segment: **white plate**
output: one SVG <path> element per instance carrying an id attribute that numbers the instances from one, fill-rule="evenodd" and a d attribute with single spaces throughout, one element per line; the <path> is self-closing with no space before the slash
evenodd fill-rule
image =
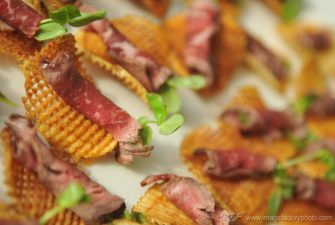
<path id="1" fill-rule="evenodd" d="M 142 179 L 151 174 L 168 173 L 174 173 L 185 176 L 192 176 L 182 162 L 179 153 L 179 147 L 183 137 L 198 125 L 206 123 L 214 124 L 214 120 L 221 112 L 225 104 L 241 86 L 253 84 L 257 86 L 270 106 L 277 108 L 283 108 L 288 100 L 274 91 L 260 80 L 253 72 L 240 69 L 226 90 L 214 98 L 204 101 L 191 91 L 181 90 L 183 103 L 182 112 L 186 118 L 186 122 L 183 128 L 171 136 L 161 136 L 155 129 L 154 136 L 155 149 L 149 159 L 137 158 L 133 164 L 129 166 L 118 165 L 110 157 L 96 162 L 87 168 L 92 178 L 104 186 L 110 191 L 125 198 L 128 207 L 133 206 L 146 190 L 139 185 Z M 287 47 L 276 33 L 275 26 L 279 21 L 268 9 L 257 1 L 250 0 L 246 2 L 247 9 L 242 18 L 242 22 L 245 27 L 264 41 L 292 60 L 294 71 L 298 71 L 301 64 L 296 55 Z M 12 113 L 19 113 L 24 114 L 24 109 L 20 97 L 24 95 L 24 78 L 13 59 L 4 55 L 0 55 L 0 90 L 20 107 L 14 108 L 0 103 L 0 128 L 4 127 L 3 121 Z M 136 96 L 110 77 L 106 72 L 88 64 L 87 66 L 91 75 L 95 78 L 97 85 L 102 91 L 107 96 L 120 106 L 128 111 L 133 117 L 137 118 L 143 115 L 152 116 L 145 104 Z M 312 21 L 331 26 L 335 25 L 334 14 L 335 0 L 304 0 L 306 6 L 299 19 Z M 107 9 L 109 16 L 118 17 L 128 14 L 135 14 L 148 15 L 127 1 L 121 0 L 97 1 L 85 1 L 97 8 Z M 6 199 L 5 188 L 3 181 L 3 163 L 0 163 L 0 200 Z M 176 6 L 170 14 L 176 12 L 180 6 Z M 4 147 L 0 144 L 0 153 Z M 182 1 L 173 1 L 177 4 Z"/>

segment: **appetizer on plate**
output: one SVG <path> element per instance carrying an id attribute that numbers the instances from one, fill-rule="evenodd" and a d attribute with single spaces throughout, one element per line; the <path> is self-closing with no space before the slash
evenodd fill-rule
<path id="1" fill-rule="evenodd" d="M 182 177 L 172 174 L 161 174 L 148 177 L 140 183 L 143 186 L 154 184 L 144 195 L 133 208 L 134 211 L 143 213 L 151 223 L 161 225 L 165 224 L 206 225 L 228 225 L 230 222 L 230 216 L 228 212 L 222 208 L 220 204 L 216 203 L 208 190 L 194 179 L 187 177 Z"/>
<path id="2" fill-rule="evenodd" d="M 234 124 L 221 122 L 217 129 L 204 126 L 197 128 L 186 137 L 181 147 L 181 153 L 191 172 L 195 174 L 199 180 L 207 186 L 217 201 L 221 202 L 241 216 L 240 224 L 266 224 L 272 221 L 262 220 L 249 220 L 254 216 L 272 216 L 281 215 L 285 216 L 314 215 L 334 215 L 334 206 L 330 198 L 334 195 L 335 185 L 329 181 L 327 175 L 333 168 L 322 160 L 324 156 L 330 161 L 334 160 L 334 156 L 327 151 L 316 148 L 312 153 L 307 151 L 299 152 L 287 136 L 270 140 L 252 136 L 245 137 L 238 126 Z M 235 107 L 243 103 L 249 107 L 261 108 L 264 104 L 254 90 L 249 87 L 243 89 L 228 107 Z M 291 224 L 286 221 L 277 221 L 278 224 Z M 313 222 L 305 221 L 300 224 L 313 224 Z M 306 184 L 311 184 L 310 189 L 306 189 Z M 327 224 L 327 221 L 320 221 L 319 224 Z M 281 115 L 276 117 L 281 120 Z M 305 195 L 307 190 L 310 195 Z M 269 128 L 273 128 L 271 124 Z"/>
<path id="3" fill-rule="evenodd" d="M 241 27 L 238 21 L 240 13 L 240 6 L 228 1 L 221 1 L 215 5 L 214 1 L 206 0 L 195 0 L 190 2 L 189 8 L 186 12 L 167 19 L 164 25 L 170 44 L 176 52 L 177 56 L 183 59 L 185 65 L 190 71 L 202 74 L 207 78 L 207 92 L 216 92 L 222 90 L 232 77 L 236 68 L 242 65 L 243 61 L 261 75 L 272 85 L 279 90 L 283 89 L 289 77 L 289 72 L 288 61 L 282 56 L 278 54 L 262 43 Z M 209 13 L 206 17 L 205 13 Z M 191 15 L 198 15 L 196 17 Z"/>
<path id="4" fill-rule="evenodd" d="M 244 62 L 258 73 L 263 76 L 264 80 L 277 89 L 283 90 L 289 78 L 289 65 L 288 60 L 263 43 L 249 32 L 245 30 L 239 25 L 238 21 L 240 14 L 240 7 L 235 3 L 228 1 L 220 1 L 220 5 L 222 21 L 221 28 L 223 33 L 222 38 L 217 44 L 221 50 L 219 52 L 225 60 L 218 61 L 218 66 L 221 67 L 232 68 L 230 69 L 218 69 L 218 71 L 226 71 L 226 75 L 223 75 L 229 80 L 233 74 L 234 70 Z"/>
<path id="5" fill-rule="evenodd" d="M 270 108 L 265 105 L 257 89 L 251 86 L 247 86 L 240 89 L 239 91 L 230 103 L 226 107 L 218 119 L 222 126 L 228 125 L 235 128 L 243 138 L 250 139 L 257 139 L 261 141 L 270 142 L 277 140 L 288 138 L 289 136 L 293 137 L 297 136 L 299 137 L 304 136 L 307 132 L 307 128 L 303 122 L 303 118 L 291 108 L 283 110 L 275 110 Z"/>
<path id="6" fill-rule="evenodd" d="M 155 120 L 144 117 L 140 118 L 139 121 L 143 127 L 141 135 L 146 137 L 147 142 L 150 143 L 152 131 L 148 124 L 153 123 L 158 125 L 160 134 L 166 135 L 172 133 L 179 128 L 183 124 L 184 120 L 183 116 L 179 113 L 181 106 L 181 100 L 176 88 L 184 87 L 194 89 L 198 89 L 203 87 L 205 82 L 201 76 L 191 76 L 185 77 L 177 76 L 173 76 L 173 72 L 169 68 L 174 66 L 176 61 L 171 62 L 171 52 L 160 27 L 142 17 L 132 16 L 126 17 L 109 21 L 106 19 L 94 22 L 78 33 L 76 37 L 78 47 L 81 53 L 87 58 L 93 62 L 106 69 L 109 73 L 122 82 L 130 89 L 134 91 L 143 101 L 147 103 L 155 116 Z M 91 10 L 90 7 L 86 7 L 87 12 Z"/>
<path id="7" fill-rule="evenodd" d="M 145 101 L 147 92 L 158 91 L 165 82 L 172 74 L 171 70 L 168 67 L 168 56 L 169 50 L 162 35 L 159 27 L 148 20 L 141 17 L 128 16 L 128 17 L 117 19 L 111 22 L 106 19 L 92 24 L 78 33 L 76 38 L 79 50 L 83 52 L 85 56 L 94 62 L 108 70 L 111 74 L 122 81 L 126 86 L 134 91 Z"/>
<path id="8" fill-rule="evenodd" d="M 331 75 L 335 78 L 335 62 L 334 58 L 335 54 L 335 38 L 334 34 L 332 30 L 321 25 L 305 22 L 295 22 L 297 23 L 285 24 L 280 24 L 278 28 L 279 32 L 289 45 L 293 48 L 304 58 L 308 58 L 311 54 L 315 56 L 319 63 L 321 67 L 323 73 L 327 75 Z"/>
<path id="9" fill-rule="evenodd" d="M 171 51 L 162 31 L 160 27 L 147 19 L 137 16 L 128 16 L 110 21 L 106 19 L 95 22 L 91 24 L 77 34 L 76 37 L 78 47 L 85 57 L 107 70 L 114 77 L 124 83 L 126 87 L 133 91 L 147 103 L 147 93 L 161 93 L 174 88 L 173 82 L 178 78 L 173 76 L 172 68 L 176 74 L 185 74 L 184 70 L 179 65 L 178 61 L 171 55 Z M 194 88 L 199 88 L 185 84 L 188 80 L 185 81 L 182 86 Z M 199 81 L 199 77 L 191 78 L 188 83 L 192 83 L 193 78 Z M 200 84 L 204 83 L 201 79 Z M 187 78 L 179 78 L 184 80 Z"/>
<path id="10" fill-rule="evenodd" d="M 137 120 L 131 117 L 128 113 L 117 106 L 97 89 L 83 70 L 76 54 L 73 36 L 67 35 L 49 42 L 44 46 L 40 52 L 28 59 L 20 66 L 26 78 L 25 85 L 26 91 L 26 95 L 23 99 L 24 104 L 29 118 L 34 120 L 38 129 L 49 142 L 53 146 L 64 151 L 72 156 L 74 160 L 78 160 L 82 158 L 94 158 L 111 152 L 117 148 L 116 157 L 121 163 L 128 163 L 132 161 L 133 155 L 137 155 L 148 156 L 153 147 L 143 144 L 140 134 L 141 126 Z"/>
<path id="11" fill-rule="evenodd" d="M 108 192 L 105 188 L 93 181 L 79 168 L 56 154 L 53 149 L 46 145 L 39 136 L 31 121 L 24 117 L 17 115 L 12 115 L 7 122 L 7 126 L 2 133 L 3 140 L 5 147 L 5 173 L 6 181 L 9 191 L 9 196 L 13 199 L 15 208 L 21 213 L 25 214 L 37 219 L 40 218 L 40 223 L 44 224 L 55 216 L 53 221 L 63 225 L 69 224 L 94 224 L 98 222 L 103 222 L 113 217 L 120 217 L 125 209 L 125 204 L 122 198 Z M 90 200 L 82 194 L 88 195 Z M 66 209 L 71 207 L 71 211 Z"/>

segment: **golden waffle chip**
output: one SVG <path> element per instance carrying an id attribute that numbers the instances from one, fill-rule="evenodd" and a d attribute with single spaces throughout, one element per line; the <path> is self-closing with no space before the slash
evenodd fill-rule
<path id="1" fill-rule="evenodd" d="M 150 223 L 158 225 L 195 225 L 195 223 L 179 209 L 160 191 L 160 184 L 156 184 L 147 191 L 141 198 L 133 208 L 133 211 L 143 213 L 149 221 Z"/>
<path id="2" fill-rule="evenodd" d="M 160 26 L 143 17 L 139 16 L 125 16 L 125 17 L 114 19 L 111 22 L 128 40 L 138 48 L 142 50 L 153 58 L 162 65 L 167 66 L 169 65 L 169 58 L 170 50 L 163 31 Z"/>
<path id="3" fill-rule="evenodd" d="M 246 38 L 244 32 L 237 22 L 235 12 L 230 12 L 232 8 L 228 8 L 224 4 L 221 11 L 222 13 L 220 19 L 220 29 L 216 37 L 215 45 L 214 58 L 215 84 L 208 90 L 211 92 L 219 91 L 223 89 L 231 79 L 234 73 L 238 66 L 242 63 L 245 51 L 246 42 Z"/>
<path id="4" fill-rule="evenodd" d="M 295 151 L 292 145 L 288 142 L 284 140 L 277 140 L 272 143 L 265 143 L 261 140 L 256 138 L 247 139 L 242 139 L 236 135 L 232 135 L 233 133 L 232 128 L 227 125 L 223 125 L 217 130 L 203 126 L 196 129 L 185 138 L 181 147 L 181 153 L 191 172 L 195 174 L 199 180 L 207 186 L 218 202 L 225 204 L 233 211 L 237 213 L 241 216 L 240 220 L 240 224 L 267 224 L 271 221 L 265 219 L 253 221 L 251 216 L 266 216 L 268 204 L 268 199 L 275 187 L 272 179 L 245 179 L 241 180 L 225 179 L 217 179 L 206 175 L 203 171 L 203 166 L 206 160 L 206 156 L 193 156 L 193 152 L 199 148 L 203 148 L 227 150 L 233 146 L 246 149 L 257 154 L 271 155 L 275 157 L 280 161 L 286 160 L 294 155 Z M 295 200 L 285 202 L 279 215 L 284 216 L 302 216 L 306 215 L 325 216 L 332 215 L 334 220 L 335 213 L 324 210 L 302 201 Z M 280 221 L 279 224 L 315 224 L 315 221 Z M 330 221 L 318 221 L 318 224 L 330 224 Z M 318 174 L 314 174 L 316 178 Z M 318 169 L 320 167 L 314 166 Z"/>
<path id="5" fill-rule="evenodd" d="M 323 179 L 325 176 L 329 168 L 327 165 L 321 162 L 308 162 L 297 166 L 299 171 L 300 172 L 307 175 L 312 178 L 314 178 Z"/>
<path id="6" fill-rule="evenodd" d="M 184 13 L 181 13 L 169 18 L 163 22 L 163 29 L 166 37 L 169 43 L 169 44 L 179 57 L 182 57 L 185 43 L 186 35 L 186 18 Z"/>
<path id="7" fill-rule="evenodd" d="M 171 53 L 169 55 L 169 61 L 170 69 L 178 76 L 188 76 L 189 74 L 188 70 L 187 69 L 184 65 L 181 59 L 177 54 L 177 53 L 172 50 L 171 49 Z"/>
<path id="8" fill-rule="evenodd" d="M 227 106 L 226 108 L 229 109 L 229 108 L 240 107 L 261 108 L 265 108 L 265 105 L 261 96 L 257 88 L 253 86 L 245 86 L 240 89 L 239 90 Z"/>
<path id="9" fill-rule="evenodd" d="M 76 45 L 80 51 L 84 50 L 90 52 L 90 53 L 100 57 L 113 63 L 113 62 L 112 58 L 108 56 L 107 48 L 105 44 L 99 35 L 95 33 L 83 30 L 80 31 L 75 35 Z"/>
<path id="10" fill-rule="evenodd" d="M 168 20 L 164 21 L 164 23 L 162 27 L 165 37 L 170 47 L 171 47 L 170 52 L 170 61 L 169 65 L 170 65 L 172 69 L 176 74 L 184 76 L 189 74 L 189 72 L 182 60 L 183 54 L 183 50 L 185 42 L 186 28 L 186 19 L 184 14 L 179 14 L 177 15 L 169 18 Z"/>
<path id="11" fill-rule="evenodd" d="M 240 5 L 230 0 L 220 0 L 220 7 L 221 11 L 234 17 L 237 19 L 240 15 L 241 13 L 241 9 Z"/>
<path id="12" fill-rule="evenodd" d="M 24 216 L 17 213 L 12 206 L 4 204 L 5 203 L 0 202 L 0 219 L 13 219 L 22 220 L 26 218 Z"/>
<path id="13" fill-rule="evenodd" d="M 129 89 L 134 92 L 145 102 L 147 102 L 146 96 L 147 92 L 143 85 L 132 75 L 128 71 L 117 64 L 113 62 L 113 61 L 108 55 L 107 50 L 105 45 L 101 39 L 97 34 L 91 32 L 83 31 L 79 31 L 76 36 L 77 45 L 80 53 L 86 58 L 95 64 L 104 69 L 111 75 L 115 78 L 121 82 Z"/>
<path id="14" fill-rule="evenodd" d="M 40 70 L 40 62 L 42 57 L 50 58 L 54 57 L 57 52 L 66 50 L 75 57 L 74 39 L 72 35 L 67 35 L 50 42 L 43 48 L 41 52 L 25 61 L 21 68 L 26 78 L 25 84 L 26 92 L 26 96 L 22 98 L 28 118 L 34 120 L 39 131 L 48 141 L 55 148 L 65 152 L 71 156 L 73 160 L 78 160 L 82 158 L 93 158 L 101 156 L 111 152 L 116 147 L 117 143 L 111 134 L 102 129 L 66 104 L 53 90 L 45 81 Z M 78 69 L 84 77 L 88 78 L 81 67 L 79 62 L 76 58 L 76 65 Z"/>
<path id="15" fill-rule="evenodd" d="M 319 62 L 323 73 L 327 75 L 331 75 L 334 79 L 335 77 L 335 48 L 332 49 L 332 50 L 327 53 L 326 53 L 319 57 Z M 333 44 L 335 45 L 335 40 Z"/>
<path id="16" fill-rule="evenodd" d="M 293 85 L 295 91 L 295 95 L 297 98 L 305 96 L 312 93 L 313 94 L 318 94 L 322 95 L 327 89 L 325 78 L 324 74 L 321 72 L 320 67 L 315 57 L 311 56 L 311 57 L 307 58 L 303 67 L 294 81 Z"/>
<path id="17" fill-rule="evenodd" d="M 2 133 L 2 137 L 4 145 L 5 167 L 5 180 L 8 190 L 8 195 L 12 198 L 14 207 L 21 213 L 30 217 L 38 219 L 48 210 L 54 206 L 55 202 L 55 197 L 48 191 L 46 187 L 39 182 L 37 176 L 16 162 L 15 161 L 12 155 L 12 151 L 11 140 L 9 131 L 6 128 Z M 47 225 L 84 225 L 83 221 L 71 211 L 65 210 L 50 221 Z"/>
<path id="18" fill-rule="evenodd" d="M 135 3 L 139 3 L 140 4 L 156 16 L 159 17 L 163 17 L 166 13 L 168 9 L 170 1 L 171 0 L 143 0 L 137 1 L 139 0 L 134 0 Z"/>
<path id="19" fill-rule="evenodd" d="M 32 55 L 36 52 L 40 50 L 40 44 L 36 40 L 27 38 L 25 35 L 15 31 L 10 31 L 8 32 L 4 31 L 0 31 L 0 42 L 1 44 L 0 53 L 8 54 L 15 57 L 19 62 L 23 61 L 24 60 L 28 57 Z"/>

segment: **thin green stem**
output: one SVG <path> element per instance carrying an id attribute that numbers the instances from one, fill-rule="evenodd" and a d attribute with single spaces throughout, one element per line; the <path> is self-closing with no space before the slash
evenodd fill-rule
<path id="1" fill-rule="evenodd" d="M 48 22 L 52 22 L 53 20 L 50 18 L 48 18 L 43 20 L 39 23 L 41 24 L 48 23 Z"/>
<path id="2" fill-rule="evenodd" d="M 324 151 L 325 150 L 321 150 L 311 153 L 305 154 L 301 156 L 287 161 L 280 164 L 279 167 L 279 168 L 286 169 L 297 165 L 306 162 L 311 161 L 317 159 L 321 156 Z"/>
<path id="3" fill-rule="evenodd" d="M 39 223 L 42 225 L 46 224 L 47 222 L 59 213 L 64 210 L 64 208 L 59 206 L 57 206 L 55 207 L 43 214 L 44 215 L 40 218 Z"/>
<path id="4" fill-rule="evenodd" d="M 274 180 L 276 184 L 286 186 L 293 186 L 297 183 L 292 179 L 288 179 L 290 178 L 283 179 L 276 177 Z"/>

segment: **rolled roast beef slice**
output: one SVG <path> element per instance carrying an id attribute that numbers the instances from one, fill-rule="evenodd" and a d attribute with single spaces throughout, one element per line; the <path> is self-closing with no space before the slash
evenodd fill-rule
<path id="1" fill-rule="evenodd" d="M 59 52 L 52 60 L 42 59 L 41 64 L 41 69 L 46 80 L 53 89 L 66 103 L 92 121 L 108 132 L 112 134 L 115 139 L 119 142 L 117 158 L 121 163 L 128 163 L 132 161 L 134 155 L 149 156 L 153 146 L 144 146 L 139 135 L 140 124 L 125 111 L 116 105 L 99 91 L 94 85 L 94 84 L 82 77 L 74 64 L 74 62 L 70 54 L 66 52 Z"/>
<path id="2" fill-rule="evenodd" d="M 214 74 L 211 63 L 212 42 L 214 34 L 218 29 L 217 18 L 218 20 L 219 13 L 213 1 L 207 0 L 195 0 L 190 3 L 190 6 L 186 13 L 186 35 L 185 46 L 183 56 L 185 63 L 189 70 L 193 73 L 200 73 L 205 77 L 207 81 L 207 85 L 210 86 L 214 81 Z"/>
<path id="3" fill-rule="evenodd" d="M 333 183 L 317 179 L 313 179 L 305 176 L 299 176 L 297 179 L 297 185 L 296 183 L 295 193 L 297 197 L 297 198 L 301 199 L 306 200 L 319 207 L 331 210 L 335 210 L 335 184 Z"/>
<path id="4" fill-rule="evenodd" d="M 172 202 L 181 210 L 191 219 L 197 224 L 202 225 L 229 225 L 229 215 L 226 211 L 221 209 L 215 202 L 209 191 L 202 185 L 193 179 L 186 177 L 181 177 L 171 174 L 162 174 L 147 177 L 141 184 L 143 186 L 160 181 L 164 181 L 160 189 L 171 202 Z"/>
<path id="5" fill-rule="evenodd" d="M 118 196 L 110 193 L 102 186 L 93 181 L 84 173 L 74 165 L 58 158 L 53 152 L 39 137 L 36 130 L 31 122 L 27 119 L 18 115 L 12 115 L 7 123 L 12 137 L 13 155 L 14 159 L 24 167 L 30 170 L 36 174 L 40 182 L 43 184 L 56 196 L 62 192 L 70 183 L 76 182 L 83 186 L 86 192 L 90 196 L 91 202 L 80 204 L 72 209 L 74 212 L 88 224 L 93 224 L 104 221 L 109 216 L 121 216 L 125 207 L 124 200 Z"/>
<path id="6" fill-rule="evenodd" d="M 240 107 L 238 108 L 228 109 L 222 114 L 221 119 L 230 124 L 236 127 L 244 135 L 252 136 L 263 135 L 269 135 L 273 133 L 277 133 L 282 134 L 286 132 L 296 128 L 300 125 L 299 121 L 295 121 L 295 118 L 285 111 L 278 111 L 267 109 L 260 109 L 244 108 Z"/>
<path id="7" fill-rule="evenodd" d="M 204 172 L 211 176 L 222 178 L 232 178 L 255 177 L 267 176 L 275 171 L 277 164 L 277 160 L 273 157 L 250 153 L 250 152 L 244 149 L 233 149 L 228 151 L 218 150 L 200 149 L 196 150 L 194 154 L 207 154 L 207 160 L 204 166 Z"/>
<path id="8" fill-rule="evenodd" d="M 120 65 L 124 68 L 138 80 L 140 81 L 147 91 L 151 92 L 155 92 L 159 91 L 161 87 L 172 74 L 169 68 L 159 64 L 153 57 L 147 54 L 137 47 L 132 43 L 122 34 L 118 31 L 116 27 L 111 24 L 107 19 L 102 20 L 96 21 L 88 25 L 86 29 L 89 31 L 97 33 L 102 39 L 106 45 L 108 50 L 108 54 Z"/>
<path id="9" fill-rule="evenodd" d="M 39 29 L 39 23 L 45 18 L 33 9 L 28 6 L 24 1 L 20 0 L 0 0 L 0 19 L 13 28 L 22 31 L 25 35 L 29 37 L 33 37 Z"/>

